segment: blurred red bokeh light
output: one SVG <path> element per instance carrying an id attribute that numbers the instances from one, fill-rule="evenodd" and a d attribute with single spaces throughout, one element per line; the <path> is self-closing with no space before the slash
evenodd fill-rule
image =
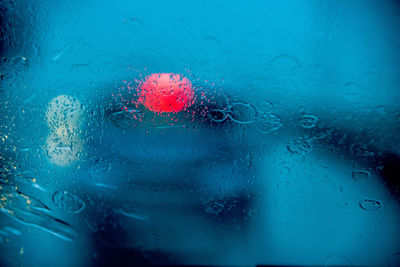
<path id="1" fill-rule="evenodd" d="M 186 109 L 192 105 L 194 101 L 194 91 L 191 82 L 186 78 L 179 74 L 167 73 L 156 73 L 148 76 L 145 79 L 139 86 L 139 102 L 151 111 L 161 113 L 176 113 Z"/>

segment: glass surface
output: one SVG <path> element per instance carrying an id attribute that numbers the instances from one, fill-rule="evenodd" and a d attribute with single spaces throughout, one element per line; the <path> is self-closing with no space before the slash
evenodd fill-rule
<path id="1" fill-rule="evenodd" d="M 399 203 L 400 155 L 400 7 L 398 1 L 132 1 L 49 1 L 6 0 L 0 2 L 1 25 L 0 50 L 0 266 L 78 266 L 167 264 L 224 266 L 289 265 L 346 265 L 397 266 L 400 262 L 400 207 Z M 167 95 L 176 93 L 177 97 L 168 99 L 165 105 L 160 104 Z M 161 84 L 169 84 L 169 92 L 160 90 Z"/>

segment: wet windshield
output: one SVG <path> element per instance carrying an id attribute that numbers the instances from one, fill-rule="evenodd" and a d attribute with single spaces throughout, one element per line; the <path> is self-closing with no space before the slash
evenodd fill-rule
<path id="1" fill-rule="evenodd" d="M 47 1 L 7 0 L 0 3 L 1 24 L 0 49 L 0 266 L 51 266 L 190 265 L 229 266 L 284 265 L 384 265 L 397 266 L 400 262 L 400 236 L 399 189 L 400 167 L 400 38 L 400 7 L 396 1 L 171 1 Z"/>

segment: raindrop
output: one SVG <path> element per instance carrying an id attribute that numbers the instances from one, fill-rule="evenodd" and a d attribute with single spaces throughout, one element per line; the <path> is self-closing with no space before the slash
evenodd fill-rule
<path id="1" fill-rule="evenodd" d="M 299 123 L 302 128 L 309 129 L 315 127 L 318 120 L 318 118 L 316 116 L 312 115 L 303 115 L 300 119 Z"/>
<path id="2" fill-rule="evenodd" d="M 125 209 L 120 208 L 116 209 L 113 209 L 113 210 L 115 213 L 123 215 L 127 217 L 132 218 L 137 220 L 146 221 L 148 220 L 148 217 L 143 215 L 138 214 L 136 210 L 137 209 Z"/>
<path id="3" fill-rule="evenodd" d="M 353 179 L 357 181 L 360 181 L 369 179 L 371 177 L 371 173 L 369 171 L 361 170 L 354 170 L 352 174 Z"/>
<path id="4" fill-rule="evenodd" d="M 1 205 L 0 211 L 14 220 L 22 224 L 38 228 L 47 232 L 66 241 L 72 241 L 77 235 L 76 231 L 67 223 L 49 215 L 49 209 L 42 203 L 40 201 L 19 192 L 13 192 L 8 189 L 4 188 L 0 196 L 1 198 L 0 207 Z"/>
<path id="5" fill-rule="evenodd" d="M 210 35 L 202 37 L 202 40 L 205 41 L 210 41 L 215 43 L 219 45 L 220 43 L 220 42 L 216 37 L 212 36 L 208 36 Z"/>
<path id="6" fill-rule="evenodd" d="M 103 160 L 96 160 L 88 170 L 88 173 L 90 177 L 96 186 L 110 188 L 115 188 L 115 186 L 109 184 L 104 180 L 108 178 L 109 177 L 105 174 L 110 171 L 112 165 L 108 162 Z"/>
<path id="7" fill-rule="evenodd" d="M 299 138 L 295 138 L 290 141 L 287 145 L 287 148 L 290 153 L 295 154 L 304 154 L 310 152 L 312 149 L 312 139 L 309 139 L 305 137 L 301 137 Z"/>
<path id="8" fill-rule="evenodd" d="M 251 168 L 253 163 L 252 162 L 252 157 L 248 154 L 244 155 L 246 156 L 240 158 L 240 159 L 235 160 L 234 163 L 235 167 L 239 169 L 240 170 L 246 170 L 246 171 L 250 169 Z"/>
<path id="9" fill-rule="evenodd" d="M 180 128 L 184 128 L 187 126 L 183 125 L 167 125 L 165 126 L 157 126 L 153 128 L 158 129 L 169 129 Z"/>
<path id="10" fill-rule="evenodd" d="M 85 207 L 85 202 L 79 197 L 67 191 L 63 190 L 59 190 L 54 193 L 52 197 L 53 202 L 60 208 L 67 212 L 67 213 L 71 213 L 76 214 L 82 211 Z"/>
<path id="11" fill-rule="evenodd" d="M 116 127 L 127 130 L 135 128 L 138 126 L 144 114 L 140 110 L 134 109 L 130 109 L 126 108 L 128 109 L 119 110 L 111 112 L 109 116 L 108 117 L 111 123 L 115 125 Z"/>
<path id="12" fill-rule="evenodd" d="M 14 228 L 10 227 L 3 227 L 3 229 L 15 235 L 20 236 L 23 234 L 18 230 Z"/>
<path id="13" fill-rule="evenodd" d="M 257 217 L 258 215 L 258 211 L 254 209 L 250 209 L 249 212 L 248 211 L 250 217 Z"/>
<path id="14" fill-rule="evenodd" d="M 59 166 L 66 166 L 74 162 L 80 157 L 80 153 L 82 149 L 82 144 L 78 137 L 68 135 L 66 132 L 55 132 L 48 136 L 46 142 L 45 149 L 47 156 L 51 162 Z"/>
<path id="15" fill-rule="evenodd" d="M 27 67 L 29 66 L 29 62 L 27 58 L 23 56 L 17 56 L 15 57 L 11 60 L 12 65 L 13 63 L 14 65 L 14 67 L 18 69 L 19 69 L 21 65 L 23 67 Z"/>
<path id="16" fill-rule="evenodd" d="M 96 182 L 98 183 L 95 183 L 96 186 L 106 188 L 113 189 L 117 189 L 117 186 L 111 185 L 100 183 Z"/>
<path id="17" fill-rule="evenodd" d="M 210 200 L 206 203 L 205 207 L 205 211 L 209 214 L 218 215 L 224 208 L 224 204 L 220 202 L 212 200 Z"/>
<path id="18" fill-rule="evenodd" d="M 224 110 L 220 109 L 212 109 L 208 114 L 208 116 L 212 121 L 217 122 L 221 122 L 225 121 L 228 116 Z"/>
<path id="19" fill-rule="evenodd" d="M 344 99 L 347 101 L 354 104 L 354 103 L 358 102 L 360 98 L 359 95 L 363 90 L 361 88 L 359 84 L 352 82 L 348 82 L 345 84 Z"/>
<path id="20" fill-rule="evenodd" d="M 35 183 L 36 179 L 32 176 L 28 176 L 29 174 L 28 172 L 28 175 L 21 174 L 17 175 L 14 176 L 15 181 L 21 182 L 23 183 L 27 183 L 32 184 L 30 183 Z"/>
<path id="21" fill-rule="evenodd" d="M 98 173 L 99 174 L 108 172 L 111 168 L 111 164 L 105 161 L 101 160 L 97 160 L 88 170 L 88 172 L 91 177 L 95 177 Z"/>
<path id="22" fill-rule="evenodd" d="M 256 120 L 255 126 L 257 130 L 264 134 L 268 134 L 273 133 L 280 129 L 282 126 L 281 119 L 277 115 L 270 113 L 266 113 L 268 114 L 263 114 L 257 117 Z"/>
<path id="23" fill-rule="evenodd" d="M 43 212 L 47 212 L 50 210 L 49 209 L 44 203 L 37 199 L 33 197 L 27 195 L 17 190 L 14 191 L 14 188 L 10 187 L 2 187 L 2 191 L 0 195 L 1 202 L 0 203 L 0 208 L 3 206 L 8 208 L 11 209 L 25 209 L 39 211 Z"/>
<path id="24" fill-rule="evenodd" d="M 238 103 L 233 103 L 230 107 L 230 109 L 228 115 L 231 120 L 237 123 L 244 124 L 252 123 L 254 122 L 257 115 L 257 111 L 256 111 L 255 107 L 250 104 L 246 103 L 236 102 Z"/>
<path id="25" fill-rule="evenodd" d="M 34 94 L 33 95 L 23 101 L 23 104 L 26 104 L 32 101 L 32 100 L 38 95 Z"/>
<path id="26" fill-rule="evenodd" d="M 122 114 L 126 112 L 125 110 L 120 110 L 122 111 L 116 111 L 111 113 L 111 116 L 117 116 Z"/>
<path id="27" fill-rule="evenodd" d="M 280 173 L 284 175 L 286 175 L 290 174 L 290 168 L 286 167 L 283 167 L 280 169 Z"/>
<path id="28" fill-rule="evenodd" d="M 300 69 L 301 65 L 299 60 L 295 57 L 290 55 L 284 54 L 280 54 L 273 58 L 270 64 L 270 67 L 272 71 L 280 76 L 293 76 L 297 75 Z"/>
<path id="29" fill-rule="evenodd" d="M 27 184 L 44 192 L 48 191 L 44 188 L 44 187 L 37 183 L 37 181 L 35 173 L 31 171 L 24 171 L 14 176 L 15 181 L 19 182 L 17 183 Z"/>
<path id="30" fill-rule="evenodd" d="M 268 100 L 265 100 L 261 102 L 260 107 L 261 105 L 261 110 L 264 112 L 268 112 L 272 110 L 273 106 L 273 103 Z"/>
<path id="31" fill-rule="evenodd" d="M 211 51 L 218 49 L 219 45 L 220 47 L 220 42 L 216 37 L 212 36 L 205 36 L 201 38 L 202 44 L 202 49 L 205 49 L 201 51 L 203 51 L 208 53 Z"/>
<path id="32" fill-rule="evenodd" d="M 68 131 L 73 132 L 76 130 L 79 121 L 83 114 L 82 107 L 81 103 L 76 99 L 70 96 L 66 95 L 59 95 L 51 100 L 48 105 L 46 112 L 46 116 L 48 124 L 56 129 L 61 127 L 61 126 L 65 127 Z"/>
<path id="33" fill-rule="evenodd" d="M 359 201 L 359 206 L 363 209 L 367 211 L 371 211 L 376 210 L 382 207 L 383 205 L 381 201 L 373 199 L 368 198 L 364 198 Z"/>
<path id="34" fill-rule="evenodd" d="M 66 241 L 71 242 L 76 238 L 77 234 L 76 230 L 67 223 L 51 216 L 47 214 L 34 212 L 25 210 L 21 210 L 17 209 L 18 210 L 0 210 L 10 217 L 16 221 L 22 224 L 38 228 Z"/>
<path id="35" fill-rule="evenodd" d="M 47 192 L 47 189 L 36 183 L 32 184 L 32 187 L 36 188 L 44 192 Z"/>

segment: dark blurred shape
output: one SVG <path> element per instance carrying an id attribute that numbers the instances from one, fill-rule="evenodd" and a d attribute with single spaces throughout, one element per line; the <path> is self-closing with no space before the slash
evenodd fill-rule
<path id="1" fill-rule="evenodd" d="M 397 196 L 396 200 L 399 200 L 400 192 L 400 156 L 392 153 L 387 153 L 389 154 L 385 154 L 381 160 L 383 168 L 380 169 L 382 170 L 378 170 L 382 176 L 391 193 Z"/>

